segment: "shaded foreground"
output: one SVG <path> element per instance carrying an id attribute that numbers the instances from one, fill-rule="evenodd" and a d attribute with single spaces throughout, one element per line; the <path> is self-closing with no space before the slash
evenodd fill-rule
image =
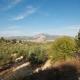
<path id="1" fill-rule="evenodd" d="M 47 69 L 43 71 L 42 70 L 38 71 L 40 72 L 34 73 L 31 75 L 24 78 L 23 80 L 79 80 L 79 76 L 80 76 L 75 66 L 71 65 L 66 64 L 68 65 L 64 64 L 66 65 L 62 65 L 58 67 L 50 68 Z"/>

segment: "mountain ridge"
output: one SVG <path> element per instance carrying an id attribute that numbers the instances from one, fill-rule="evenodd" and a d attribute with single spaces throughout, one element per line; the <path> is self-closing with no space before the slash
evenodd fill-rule
<path id="1" fill-rule="evenodd" d="M 58 35 L 52 35 L 43 33 L 39 33 L 39 34 L 32 36 L 15 36 L 3 37 L 6 39 L 13 40 L 11 39 L 24 40 L 33 40 L 41 38 L 43 38 L 47 40 L 53 40 L 58 37 L 60 36 Z"/>

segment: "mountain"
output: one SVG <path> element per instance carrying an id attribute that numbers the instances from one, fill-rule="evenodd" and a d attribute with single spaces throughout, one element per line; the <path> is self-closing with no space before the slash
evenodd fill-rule
<path id="1" fill-rule="evenodd" d="M 36 35 L 35 34 L 34 38 L 45 38 L 47 40 L 52 40 L 60 36 L 56 35 L 52 35 L 41 33 Z"/>
<path id="2" fill-rule="evenodd" d="M 14 39 L 21 40 L 53 40 L 58 37 L 60 36 L 56 35 L 52 35 L 41 33 L 33 36 L 15 36 L 5 37 L 5 38 L 10 40 Z"/>

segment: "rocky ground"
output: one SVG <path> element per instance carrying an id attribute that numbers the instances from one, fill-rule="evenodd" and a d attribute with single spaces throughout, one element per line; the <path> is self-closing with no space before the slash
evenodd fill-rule
<path id="1" fill-rule="evenodd" d="M 30 80 L 37 80 L 38 77 L 39 79 L 40 80 L 51 80 L 52 79 L 53 80 L 52 77 L 53 75 L 54 77 L 54 80 L 66 80 L 68 79 L 66 78 L 67 79 L 62 78 L 64 79 L 57 79 L 56 77 L 57 77 L 61 77 L 66 76 L 71 78 L 69 79 L 68 80 L 79 80 L 80 78 L 79 79 L 80 75 L 80 63 L 79 59 L 75 59 L 71 60 L 63 61 L 58 61 L 55 63 L 51 63 L 51 60 L 49 60 L 43 65 L 36 68 L 35 66 L 33 70 L 33 68 L 30 64 L 29 62 L 26 62 L 18 66 L 14 67 L 11 68 L 7 70 L 0 73 L 0 75 L 3 79 L 4 80 L 28 80 L 27 77 L 29 77 L 30 76 L 31 77 L 30 75 L 34 76 L 31 78 L 33 79 L 29 79 Z M 55 74 L 56 76 L 55 78 Z M 75 79 L 74 77 L 75 75 Z"/>

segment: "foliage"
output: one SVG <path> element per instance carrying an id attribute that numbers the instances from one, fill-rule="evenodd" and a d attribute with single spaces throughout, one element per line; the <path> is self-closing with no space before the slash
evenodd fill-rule
<path id="1" fill-rule="evenodd" d="M 30 62 L 33 64 L 40 64 L 44 63 L 47 59 L 47 55 L 45 50 L 43 48 L 36 46 L 38 47 L 35 47 L 31 48 L 31 49 L 29 53 L 29 57 L 28 57 Z"/>
<path id="2" fill-rule="evenodd" d="M 14 62 L 16 58 L 22 56 L 26 56 L 28 52 L 28 48 L 27 44 L 23 45 L 24 44 L 17 43 L 13 44 L 12 41 L 10 42 L 0 42 L 0 65 L 7 64 L 5 63 L 11 62 L 11 60 Z M 17 54 L 16 55 L 16 56 L 13 55 Z"/>
<path id="3" fill-rule="evenodd" d="M 0 46 L 0 66 L 8 63 L 12 61 L 13 62 L 15 62 L 16 58 L 21 57 L 19 56 L 23 56 L 23 59 L 28 60 L 26 59 L 30 58 L 30 55 L 33 56 L 31 55 L 34 51 L 34 53 L 38 59 L 37 60 L 39 61 L 36 61 L 40 63 L 39 60 L 40 61 L 44 62 L 46 58 L 45 54 L 46 56 L 46 43 L 45 45 L 43 44 L 38 43 L 28 42 L 27 41 L 23 42 L 22 41 L 18 42 L 17 40 L 10 40 L 8 41 L 4 39 L 1 39 Z"/>
<path id="4" fill-rule="evenodd" d="M 65 37 L 61 37 L 55 40 L 52 46 L 52 51 L 51 56 L 53 60 L 55 60 L 64 59 L 64 60 L 68 57 L 72 57 L 74 54 L 76 44 L 74 39 L 70 37 L 64 36 Z"/>
<path id="5" fill-rule="evenodd" d="M 18 41 L 15 39 L 13 39 L 12 42 L 14 44 Z"/>
<path id="6" fill-rule="evenodd" d="M 80 47 L 80 32 L 79 30 L 77 37 L 76 38 L 77 48 L 79 51 Z"/>
<path id="7" fill-rule="evenodd" d="M 76 48 L 76 43 L 74 39 L 74 38 L 69 37 L 65 36 L 63 37 L 61 37 L 57 39 L 53 42 L 45 43 L 37 43 L 24 41 L 10 40 L 6 40 L 2 37 L 0 40 L 0 66 L 8 63 L 12 61 L 13 62 L 15 62 L 16 58 L 21 57 L 19 56 L 23 56 L 23 59 L 28 60 L 33 64 L 39 64 L 44 63 L 50 56 L 50 58 L 55 60 L 60 59 L 66 59 L 68 57 L 72 57 L 74 54 L 75 48 L 76 50 L 75 46 Z"/>

